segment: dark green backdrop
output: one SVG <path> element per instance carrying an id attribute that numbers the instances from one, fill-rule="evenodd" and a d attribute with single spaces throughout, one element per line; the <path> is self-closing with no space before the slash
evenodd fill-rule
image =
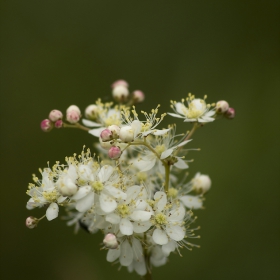
<path id="1" fill-rule="evenodd" d="M 105 100 L 110 99 L 110 84 L 117 79 L 126 79 L 133 89 L 142 89 L 146 94 L 146 108 L 150 109 L 161 102 L 161 112 L 169 111 L 169 99 L 182 99 L 189 91 L 201 97 L 207 94 L 210 103 L 225 98 L 236 110 L 236 119 L 232 121 L 221 120 L 206 126 L 195 134 L 191 147 L 201 147 L 201 152 L 191 153 L 195 160 L 190 169 L 191 176 L 198 170 L 211 176 L 213 187 L 206 200 L 206 209 L 198 212 L 198 224 L 202 226 L 200 248 L 190 252 L 184 249 L 183 258 L 173 254 L 167 266 L 154 269 L 154 279 L 263 279 L 279 279 L 279 133 L 279 54 L 278 29 L 279 1 L 214 0 L 178 1 L 99 1 L 95 0 L 17 1 L 1 1 L 1 222 L 1 267 L 3 279 L 51 279 L 55 280 L 90 279 L 138 279 L 137 274 L 128 274 L 125 268 L 118 272 L 118 265 L 113 266 L 105 261 L 105 251 L 100 251 L 101 235 L 89 235 L 83 232 L 76 235 L 58 219 L 51 222 L 43 221 L 36 230 L 29 230 L 24 226 L 26 215 L 40 216 L 44 210 L 27 211 L 25 205 L 28 198 L 25 192 L 32 173 L 45 166 L 47 161 L 54 162 L 81 150 L 84 144 L 91 147 L 94 138 L 84 132 L 71 130 L 57 131 L 47 134 L 40 131 L 39 123 L 54 108 L 64 110 L 73 103 L 83 108 L 101 96 Z M 178 130 L 183 131 L 189 128 L 181 123 Z M 174 122 L 169 116 L 166 121 Z"/>

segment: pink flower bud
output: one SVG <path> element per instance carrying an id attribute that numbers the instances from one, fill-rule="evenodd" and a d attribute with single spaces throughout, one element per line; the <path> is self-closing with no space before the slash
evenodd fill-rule
<path id="1" fill-rule="evenodd" d="M 112 140 L 113 136 L 111 131 L 109 129 L 105 129 L 101 132 L 100 137 L 103 142 L 106 142 Z"/>
<path id="2" fill-rule="evenodd" d="M 115 139 L 119 138 L 120 128 L 120 127 L 116 125 L 112 125 L 108 127 L 108 128 L 112 133 L 113 138 Z"/>
<path id="3" fill-rule="evenodd" d="M 115 160 L 119 159 L 122 153 L 120 148 L 116 146 L 112 146 L 109 150 L 108 152 L 108 156 L 112 159 Z"/>
<path id="4" fill-rule="evenodd" d="M 26 221 L 26 227 L 30 229 L 32 229 L 36 227 L 37 227 L 37 225 L 39 221 L 37 218 L 31 216 L 27 218 Z"/>
<path id="5" fill-rule="evenodd" d="M 229 108 L 224 114 L 226 118 L 231 119 L 233 119 L 235 116 L 235 110 L 233 108 Z"/>
<path id="6" fill-rule="evenodd" d="M 90 105 L 85 109 L 85 117 L 89 119 L 95 120 L 97 118 L 98 114 L 98 106 L 94 104 Z"/>
<path id="7" fill-rule="evenodd" d="M 52 130 L 53 127 L 53 123 L 48 119 L 46 119 L 42 121 L 41 124 L 41 128 L 44 132 L 48 132 Z"/>
<path id="8" fill-rule="evenodd" d="M 68 122 L 72 123 L 73 124 L 77 123 L 80 119 L 81 116 L 80 113 L 74 110 L 72 111 L 67 112 L 66 118 Z"/>
<path id="9" fill-rule="evenodd" d="M 137 103 L 143 102 L 145 98 L 145 96 L 143 92 L 139 90 L 135 90 L 132 94 L 133 96 L 134 102 Z"/>
<path id="10" fill-rule="evenodd" d="M 52 110 L 49 115 L 49 119 L 53 122 L 57 122 L 55 121 L 62 119 L 63 115 L 61 111 L 57 110 Z"/>
<path id="11" fill-rule="evenodd" d="M 111 233 L 109 233 L 105 235 L 103 242 L 105 246 L 106 247 L 110 249 L 114 249 L 118 248 L 118 244 L 117 239 L 115 235 Z"/>
<path id="12" fill-rule="evenodd" d="M 227 101 L 221 100 L 223 101 L 218 101 L 216 105 L 216 111 L 218 114 L 222 114 L 224 113 L 229 109 L 229 105 Z"/>
<path id="13" fill-rule="evenodd" d="M 61 120 L 57 120 L 54 125 L 56 128 L 60 128 L 63 127 L 63 121 Z"/>
<path id="14" fill-rule="evenodd" d="M 117 86 L 122 86 L 127 87 L 130 85 L 124 80 L 118 80 L 114 82 L 111 86 L 113 88 L 115 88 Z"/>

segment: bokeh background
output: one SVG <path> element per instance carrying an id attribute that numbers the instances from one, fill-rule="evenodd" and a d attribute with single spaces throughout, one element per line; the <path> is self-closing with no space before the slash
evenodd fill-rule
<path id="1" fill-rule="evenodd" d="M 172 254 L 169 264 L 153 270 L 154 279 L 264 279 L 279 279 L 279 113 L 279 1 L 222 0 L 172 1 L 112 1 L 81 0 L 17 1 L 1 1 L 1 271 L 2 279 L 51 279 L 55 280 L 140 279 L 136 274 L 130 274 L 124 269 L 118 270 L 118 265 L 113 266 L 105 261 L 106 251 L 100 251 L 101 234 L 90 235 L 83 231 L 77 235 L 59 219 L 49 222 L 43 221 L 35 231 L 25 228 L 25 218 L 30 214 L 39 217 L 44 213 L 43 209 L 28 211 L 25 207 L 28 197 L 25 193 L 32 173 L 38 173 L 38 167 L 45 167 L 47 161 L 54 162 L 81 150 L 83 145 L 91 147 L 94 139 L 91 135 L 75 130 L 55 130 L 50 133 L 42 133 L 39 125 L 52 109 L 64 110 L 73 103 L 83 109 L 100 97 L 105 101 L 112 99 L 110 86 L 116 79 L 127 79 L 131 90 L 140 89 L 146 93 L 146 102 L 139 107 L 149 110 L 161 102 L 161 112 L 170 111 L 169 104 L 170 99 L 179 100 L 190 92 L 200 97 L 207 95 L 209 103 L 225 99 L 236 109 L 236 117 L 233 121 L 221 120 L 208 125 L 198 131 L 189 147 L 201 148 L 200 152 L 190 154 L 195 160 L 189 168 L 190 176 L 199 171 L 211 175 L 213 185 L 205 203 L 206 209 L 197 212 L 201 238 L 198 242 L 202 248 L 191 251 L 183 250 L 184 258 Z M 185 131 L 191 127 L 181 122 L 177 131 Z M 175 120 L 167 117 L 164 125 Z"/>

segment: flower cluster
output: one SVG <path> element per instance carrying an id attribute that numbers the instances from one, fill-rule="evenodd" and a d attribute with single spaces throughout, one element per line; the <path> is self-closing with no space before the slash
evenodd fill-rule
<path id="1" fill-rule="evenodd" d="M 80 154 L 65 158 L 65 163 L 56 162 L 53 166 L 40 170 L 41 179 L 33 175 L 33 183 L 29 184 L 27 193 L 30 197 L 27 203 L 27 209 L 46 206 L 46 214 L 39 219 L 31 216 L 26 219 L 26 226 L 31 229 L 36 227 L 45 216 L 50 221 L 58 217 L 60 208 L 65 207 L 69 226 L 74 225 L 76 231 L 83 229 L 93 234 L 100 230 L 104 233 L 103 247 L 107 250 L 107 262 L 119 262 L 121 266 L 126 266 L 130 272 L 135 271 L 140 275 L 149 275 L 153 266 L 160 266 L 165 264 L 170 253 L 185 248 L 199 247 L 191 242 L 190 238 L 200 238 L 194 232 L 199 229 L 192 226 L 196 219 L 192 211 L 203 208 L 204 195 L 211 188 L 211 181 L 208 175 L 197 173 L 190 181 L 186 176 L 179 181 L 179 172 L 189 168 L 188 147 L 193 133 L 202 125 L 221 117 L 234 118 L 234 111 L 226 101 L 220 101 L 216 104 L 206 104 L 205 99 L 197 99 L 192 95 L 186 98 L 187 108 L 183 102 L 171 101 L 171 106 L 176 113 L 167 113 L 176 118 L 183 118 L 185 122 L 193 122 L 193 128 L 185 134 L 177 134 L 175 125 L 170 125 L 166 128 L 158 128 L 166 113 L 159 115 L 159 105 L 149 113 L 143 111 L 139 116 L 134 105 L 144 100 L 144 93 L 138 90 L 129 94 L 128 83 L 122 80 L 113 83 L 113 97 L 118 104 L 104 103 L 99 100 L 94 104 L 88 106 L 85 111 L 85 119 L 80 122 L 82 116 L 79 108 L 73 104 L 66 110 L 66 120 L 63 120 L 63 113 L 58 110 L 51 110 L 48 119 L 42 121 L 41 128 L 46 132 L 53 128 L 72 127 L 84 130 L 98 138 L 97 149 L 101 153 L 97 156 L 84 148 Z"/>

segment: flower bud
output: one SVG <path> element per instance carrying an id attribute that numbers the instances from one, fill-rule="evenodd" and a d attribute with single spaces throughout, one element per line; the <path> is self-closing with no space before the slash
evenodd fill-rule
<path id="1" fill-rule="evenodd" d="M 144 93 L 143 92 L 139 90 L 135 90 L 132 94 L 133 95 L 133 99 L 135 103 L 139 103 L 144 101 L 145 97 Z"/>
<path id="2" fill-rule="evenodd" d="M 112 125 L 107 128 L 112 132 L 112 135 L 113 139 L 117 139 L 119 138 L 120 128 L 120 127 L 116 125 Z"/>
<path id="3" fill-rule="evenodd" d="M 62 196 L 72 196 L 77 193 L 78 189 L 77 185 L 73 182 L 71 178 L 67 176 L 63 177 L 58 180 L 57 183 L 57 188 Z"/>
<path id="4" fill-rule="evenodd" d="M 56 127 L 54 128 L 59 128 L 63 127 L 63 121 L 61 120 L 57 120 L 54 125 Z"/>
<path id="5" fill-rule="evenodd" d="M 112 87 L 113 89 L 112 94 L 114 99 L 118 102 L 122 102 L 126 101 L 129 95 L 128 87 L 128 83 L 126 81 L 122 80 L 119 80 L 114 83 L 113 83 Z"/>
<path id="6" fill-rule="evenodd" d="M 112 146 L 109 150 L 108 152 L 108 156 L 112 159 L 115 160 L 119 159 L 122 153 L 121 149 L 120 148 L 116 146 Z"/>
<path id="7" fill-rule="evenodd" d="M 57 110 L 52 110 L 49 114 L 49 118 L 52 122 L 56 122 L 58 120 L 62 119 L 63 115 L 61 111 Z"/>
<path id="8" fill-rule="evenodd" d="M 53 127 L 53 123 L 48 119 L 46 119 L 42 121 L 41 124 L 41 128 L 44 132 L 48 132 L 52 130 Z"/>
<path id="9" fill-rule="evenodd" d="M 126 143 L 131 142 L 134 140 L 134 129 L 130 126 L 125 126 L 120 129 L 120 131 L 119 136 L 122 141 Z"/>
<path id="10" fill-rule="evenodd" d="M 112 132 L 108 129 L 105 129 L 101 132 L 100 137 L 103 142 L 106 142 L 112 140 L 113 136 Z"/>
<path id="11" fill-rule="evenodd" d="M 100 136 L 99 139 L 100 145 L 103 149 L 108 150 L 112 147 L 112 144 L 109 142 L 111 141 L 103 142 Z"/>
<path id="12" fill-rule="evenodd" d="M 98 106 L 94 104 L 91 104 L 93 105 L 88 105 L 90 106 L 86 107 L 85 112 L 85 117 L 89 119 L 96 120 L 98 115 Z"/>
<path id="13" fill-rule="evenodd" d="M 103 242 L 106 248 L 113 249 L 114 249 L 118 248 L 118 244 L 117 239 L 115 235 L 111 233 L 109 233 L 105 235 Z"/>
<path id="14" fill-rule="evenodd" d="M 216 104 L 216 111 L 218 114 L 222 114 L 224 113 L 229 109 L 229 105 L 227 101 L 221 100 L 223 101 L 218 101 Z"/>
<path id="15" fill-rule="evenodd" d="M 66 111 L 66 113 L 68 113 L 74 111 L 75 111 L 81 115 L 81 112 L 78 106 L 74 105 L 72 105 L 68 107 Z"/>
<path id="16" fill-rule="evenodd" d="M 235 110 L 233 108 L 229 108 L 224 114 L 226 118 L 231 119 L 233 119 L 235 116 Z"/>
<path id="17" fill-rule="evenodd" d="M 66 111 L 66 117 L 67 121 L 73 124 L 78 122 L 79 121 L 81 116 L 81 112 L 79 108 L 75 105 L 71 105 Z"/>
<path id="18" fill-rule="evenodd" d="M 39 220 L 36 218 L 32 216 L 31 216 L 27 218 L 26 221 L 26 227 L 30 229 L 32 229 L 36 227 L 37 227 Z"/>
<path id="19" fill-rule="evenodd" d="M 197 173 L 193 179 L 192 180 L 192 184 L 193 190 L 194 190 L 198 192 L 204 193 L 208 191 L 210 189 L 211 185 L 211 180 L 209 176 L 203 174 Z"/>

